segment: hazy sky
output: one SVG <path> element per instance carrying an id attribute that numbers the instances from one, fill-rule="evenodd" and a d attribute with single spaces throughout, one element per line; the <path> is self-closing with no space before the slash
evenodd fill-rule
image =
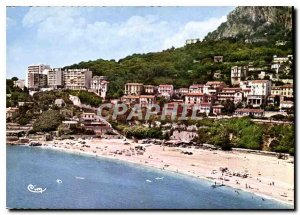
<path id="1" fill-rule="evenodd" d="M 222 22 L 226 21 L 226 15 L 235 8 L 233 7 L 7 7 L 7 72 L 6 76 L 9 78 L 16 76 L 20 78 L 25 78 L 26 70 L 28 65 L 41 63 L 48 64 L 52 67 L 61 67 L 82 61 L 100 59 L 119 59 L 135 53 L 144 53 L 163 50 L 172 47 L 180 47 L 184 45 L 186 39 L 194 38 L 198 38 L 202 39 L 207 33 L 216 29 Z"/>

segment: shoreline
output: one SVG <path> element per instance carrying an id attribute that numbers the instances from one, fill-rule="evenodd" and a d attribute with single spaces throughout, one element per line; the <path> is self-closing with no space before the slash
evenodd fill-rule
<path id="1" fill-rule="evenodd" d="M 276 191 L 268 193 L 264 191 L 270 188 L 265 189 L 265 187 L 258 187 L 261 189 L 254 190 L 256 188 L 246 189 L 240 185 L 236 184 L 231 181 L 226 181 L 211 177 L 204 173 L 210 172 L 210 171 L 203 171 L 203 167 L 199 170 L 196 176 L 195 173 L 196 169 L 187 172 L 188 167 L 197 167 L 196 164 L 190 166 L 186 163 L 195 155 L 191 155 L 192 156 L 177 153 L 180 151 L 190 151 L 192 149 L 172 147 L 165 147 L 154 145 L 147 145 L 149 144 L 142 145 L 146 148 L 146 152 L 153 147 L 153 152 L 157 153 L 161 160 L 161 162 L 154 162 L 151 153 L 148 157 L 145 155 L 140 155 L 130 156 L 108 153 L 110 146 L 114 149 L 120 149 L 137 145 L 141 145 L 127 140 L 126 142 L 130 142 L 130 145 L 124 145 L 124 140 L 120 139 L 114 139 L 110 140 L 104 139 L 99 139 L 95 140 L 85 140 L 89 146 L 96 146 L 97 151 L 93 150 L 96 147 L 82 149 L 82 144 L 81 147 L 72 147 L 68 142 L 74 143 L 74 140 L 69 140 L 59 141 L 60 143 L 56 145 L 53 141 L 47 142 L 42 142 L 43 145 L 37 147 L 44 149 L 48 149 L 58 151 L 65 153 L 75 154 L 81 156 L 85 156 L 112 160 L 121 162 L 125 162 L 134 165 L 138 164 L 140 167 L 144 167 L 171 173 L 175 174 L 179 174 L 183 176 L 187 176 L 207 181 L 208 182 L 220 184 L 224 182 L 224 186 L 250 193 L 265 199 L 274 200 L 292 207 L 294 208 L 294 194 L 292 191 L 292 197 L 289 192 L 290 200 L 282 198 L 279 194 L 277 189 L 277 195 L 275 195 Z M 193 149 L 194 154 L 197 152 L 208 157 L 215 156 L 209 154 L 221 154 L 230 160 L 231 157 L 238 157 L 249 156 L 248 154 L 235 152 L 212 151 L 200 149 Z M 171 161 L 179 161 L 175 169 L 173 168 L 173 163 L 169 165 L 165 165 L 167 158 Z M 250 155 L 250 157 L 263 156 L 267 159 L 274 159 L 264 155 Z M 182 162 L 185 165 L 179 166 L 180 158 L 187 156 Z M 251 183 L 251 186 L 258 186 L 260 183 L 253 184 L 253 179 L 249 184 L 249 188 Z M 168 155 L 172 152 L 171 156 L 162 157 L 164 152 Z M 98 148 L 105 149 L 103 153 L 99 152 Z M 241 181 L 246 180 L 246 185 L 250 179 L 241 179 Z M 209 169 L 209 167 L 204 167 L 205 170 Z M 216 169 L 216 164 L 212 166 Z M 283 189 L 279 189 L 280 192 Z"/>
<path id="2" fill-rule="evenodd" d="M 88 152 L 71 151 L 71 150 L 66 149 L 56 148 L 45 146 L 40 146 L 39 148 L 45 149 L 49 149 L 55 151 L 83 156 L 90 157 L 98 159 L 106 159 L 112 161 L 124 162 L 128 164 L 131 164 L 135 166 L 138 165 L 139 167 L 148 168 L 152 169 L 157 171 L 158 170 L 174 174 L 178 174 L 182 176 L 186 176 L 191 177 L 197 180 L 204 180 L 213 184 L 213 180 L 206 177 L 198 177 L 181 172 L 172 171 L 172 170 L 161 169 L 151 165 L 143 164 L 138 163 L 113 157 L 106 156 L 102 155 L 94 155 Z M 225 187 L 227 187 L 245 192 L 250 193 L 259 197 L 263 197 L 263 198 L 276 201 L 280 203 L 289 205 L 290 206 L 294 206 L 294 204 L 290 202 L 279 199 L 256 192 L 252 192 L 248 190 L 240 188 L 237 188 L 227 185 L 224 184 Z"/>

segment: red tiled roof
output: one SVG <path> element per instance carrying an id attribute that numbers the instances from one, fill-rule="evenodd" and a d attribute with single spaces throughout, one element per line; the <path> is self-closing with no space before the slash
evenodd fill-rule
<path id="1" fill-rule="evenodd" d="M 126 85 L 142 85 L 144 84 L 138 83 L 126 83 Z"/>
<path id="2" fill-rule="evenodd" d="M 165 84 L 166 85 L 159 85 L 159 87 L 173 87 L 173 85 L 169 85 Z"/>
<path id="3" fill-rule="evenodd" d="M 155 96 L 153 95 L 140 95 L 140 98 L 155 98 Z"/>
<path id="4" fill-rule="evenodd" d="M 240 90 L 242 89 L 240 88 L 223 88 L 222 91 L 224 91 L 229 90 L 227 91 L 232 90 L 237 90 L 235 91 Z"/>
<path id="5" fill-rule="evenodd" d="M 204 102 L 199 104 L 202 106 L 211 106 L 211 103 L 207 102 Z"/>
<path id="6" fill-rule="evenodd" d="M 204 96 L 206 95 L 202 93 L 198 93 L 194 92 L 196 93 L 187 93 L 186 96 Z"/>
<path id="7" fill-rule="evenodd" d="M 216 81 L 210 81 L 206 83 L 206 85 L 217 84 L 226 84 L 224 82 Z"/>
<path id="8" fill-rule="evenodd" d="M 204 87 L 204 84 L 194 84 L 189 87 L 190 88 L 195 88 Z"/>
<path id="9" fill-rule="evenodd" d="M 266 83 L 270 81 L 267 80 L 254 80 L 250 82 L 257 83 Z"/>

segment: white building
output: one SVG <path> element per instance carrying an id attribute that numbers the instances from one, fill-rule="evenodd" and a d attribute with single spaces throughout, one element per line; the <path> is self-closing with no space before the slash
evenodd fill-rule
<path id="1" fill-rule="evenodd" d="M 247 67 L 245 66 L 241 67 L 243 66 L 235 66 L 231 68 L 231 84 L 234 85 L 239 85 L 241 81 L 245 80 L 247 73 Z"/>
<path id="2" fill-rule="evenodd" d="M 91 85 L 92 75 L 92 71 L 91 71 L 88 69 L 68 69 L 64 71 L 63 74 L 64 85 L 66 89 L 79 90 L 85 90 L 89 89 Z"/>
<path id="3" fill-rule="evenodd" d="M 48 85 L 48 87 L 56 89 L 62 87 L 63 85 L 63 70 L 62 72 L 61 68 L 53 68 L 48 71 L 47 79 Z"/>
<path id="4" fill-rule="evenodd" d="M 139 83 L 126 83 L 125 86 L 124 94 L 127 95 L 140 95 L 143 93 L 144 87 L 143 89 L 143 84 Z"/>
<path id="5" fill-rule="evenodd" d="M 144 85 L 144 92 L 147 94 L 155 94 L 156 92 L 156 87 L 153 85 Z"/>
<path id="6" fill-rule="evenodd" d="M 202 93 L 189 93 L 185 95 L 185 104 L 191 104 L 189 105 L 199 104 L 205 102 L 209 101 L 208 100 L 207 95 Z"/>
<path id="7" fill-rule="evenodd" d="M 193 44 L 201 41 L 200 39 L 187 39 L 185 45 Z"/>
<path id="8" fill-rule="evenodd" d="M 251 80 L 253 81 L 249 81 L 248 83 L 251 89 L 251 95 L 260 95 L 267 96 L 271 94 L 271 81 L 267 80 Z"/>
<path id="9" fill-rule="evenodd" d="M 247 97 L 247 104 L 249 105 L 253 105 L 253 107 L 260 107 L 260 106 L 265 104 L 266 102 L 267 97 L 271 94 L 271 81 L 267 80 L 252 80 L 254 81 L 249 81 L 248 84 L 250 86 L 251 90 Z"/>
<path id="10" fill-rule="evenodd" d="M 202 84 L 194 84 L 190 86 L 189 89 L 189 93 L 204 93 L 204 85 Z"/>
<path id="11" fill-rule="evenodd" d="M 283 110 L 292 108 L 294 105 L 293 101 L 281 101 L 280 104 L 279 108 L 280 106 L 280 110 Z"/>
<path id="12" fill-rule="evenodd" d="M 283 64 L 281 63 L 288 62 L 291 58 L 292 60 L 292 54 L 291 57 L 287 56 L 288 57 L 279 57 L 276 55 L 273 56 L 273 61 L 274 63 L 278 63 Z"/>
<path id="13" fill-rule="evenodd" d="M 146 107 L 151 107 L 156 103 L 156 99 L 154 95 L 140 95 L 139 98 L 139 102 L 142 107 L 148 106 Z"/>
<path id="14" fill-rule="evenodd" d="M 105 99 L 107 91 L 108 91 L 108 86 L 109 82 L 107 81 L 107 77 L 105 76 L 94 76 L 91 81 L 91 89 L 93 89 L 96 93 L 97 94 L 104 99 Z"/>
<path id="15" fill-rule="evenodd" d="M 174 92 L 174 88 L 173 85 L 159 85 L 158 89 L 158 93 L 162 96 L 167 98 L 171 98 Z"/>
<path id="16" fill-rule="evenodd" d="M 15 88 L 16 87 L 17 87 L 23 90 L 25 85 L 25 80 L 23 80 L 19 79 L 19 80 L 13 82 Z"/>

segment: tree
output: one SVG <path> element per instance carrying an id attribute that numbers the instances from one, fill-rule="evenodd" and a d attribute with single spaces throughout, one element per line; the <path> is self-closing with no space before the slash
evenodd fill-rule
<path id="1" fill-rule="evenodd" d="M 57 128 L 61 123 L 63 119 L 63 116 L 59 114 L 59 112 L 55 110 L 49 110 L 44 112 L 39 116 L 39 118 L 34 122 L 33 126 L 33 130 L 36 131 L 40 131 L 44 132 L 55 131 Z"/>
<path id="2" fill-rule="evenodd" d="M 16 77 L 12 77 L 11 80 L 13 81 L 17 81 L 19 79 Z"/>
<path id="3" fill-rule="evenodd" d="M 223 112 L 227 114 L 231 114 L 235 111 L 235 107 L 234 102 L 230 100 L 227 100 L 222 103 L 222 104 L 224 107 Z"/>

